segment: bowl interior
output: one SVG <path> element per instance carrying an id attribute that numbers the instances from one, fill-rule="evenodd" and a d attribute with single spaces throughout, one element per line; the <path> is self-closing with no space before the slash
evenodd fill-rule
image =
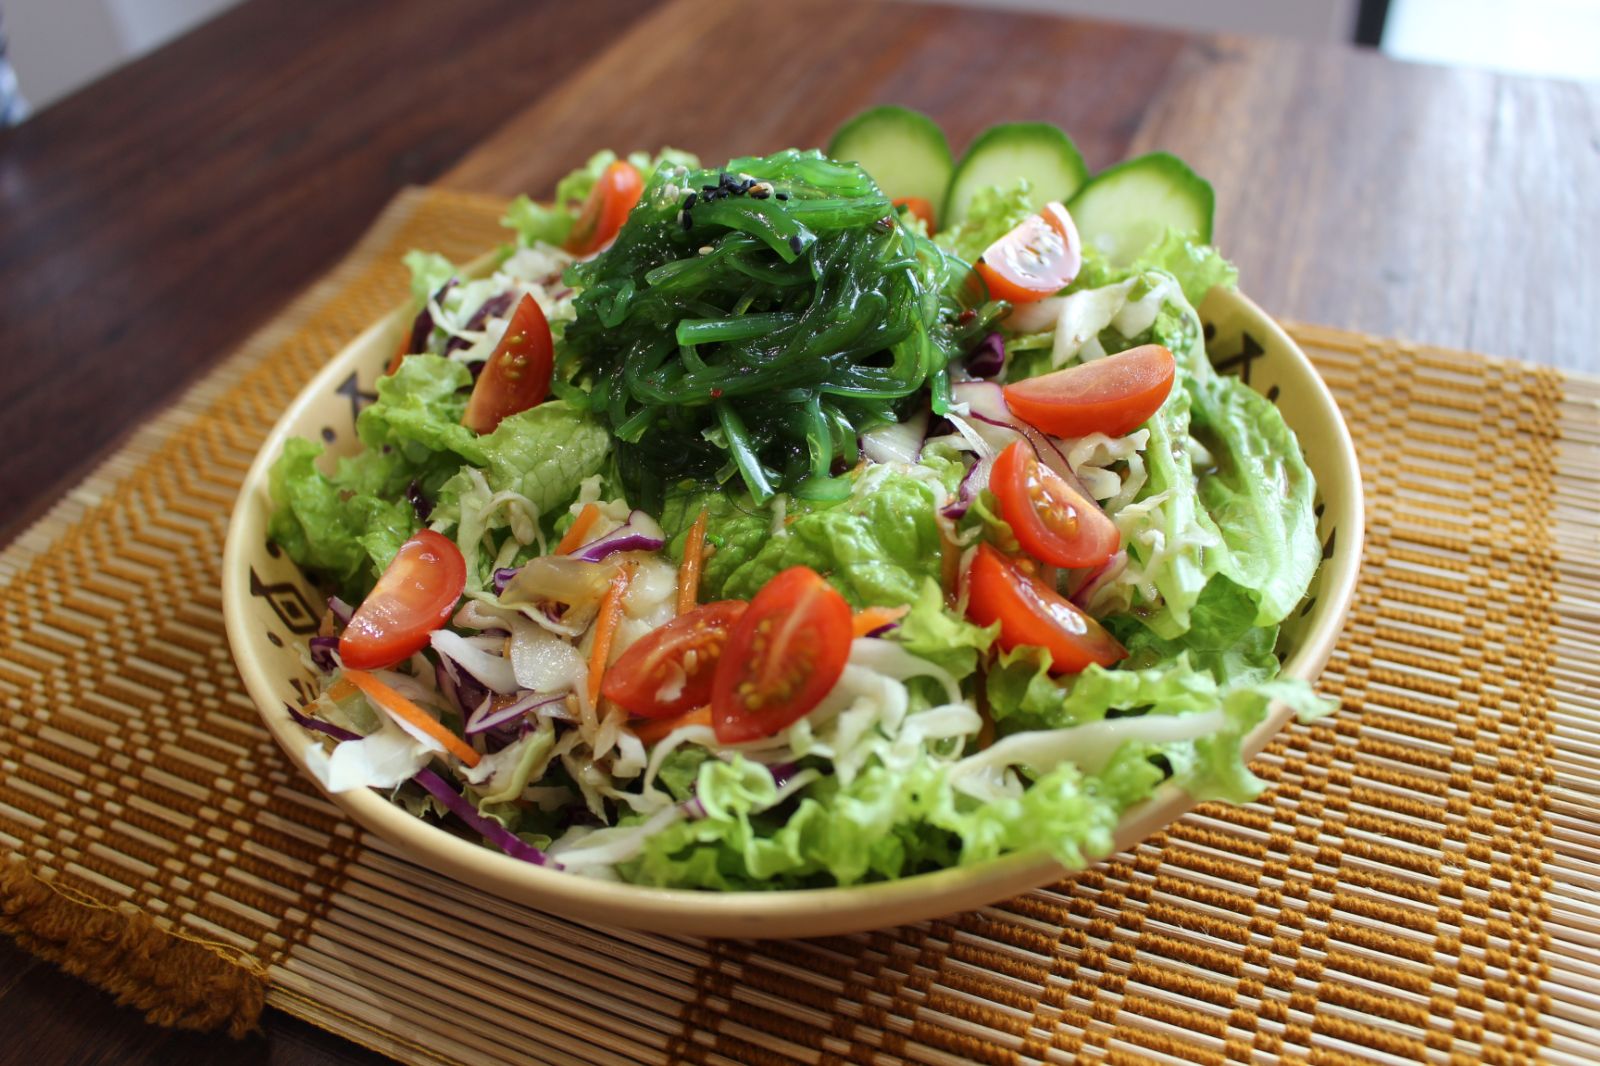
<path id="1" fill-rule="evenodd" d="M 403 849 L 417 862 L 502 897 L 572 917 L 672 934 L 734 936 L 817 936 L 888 926 L 972 908 L 1047 883 L 1063 873 L 1056 863 L 1033 853 L 879 884 L 785 892 L 706 893 L 601 882 L 531 866 L 412 817 L 370 790 L 330 797 L 363 826 Z M 275 426 L 243 482 L 229 529 L 223 569 L 224 611 L 229 637 L 243 680 L 270 730 L 303 772 L 312 737 L 293 723 L 285 707 L 313 699 L 319 687 L 302 651 L 323 615 L 324 597 L 265 534 L 271 506 L 267 491 L 268 470 L 288 437 L 301 436 L 327 443 L 326 462 L 359 449 L 353 423 L 409 322 L 398 309 L 356 338 L 312 380 Z M 1319 486 L 1319 534 L 1324 544 L 1324 562 L 1303 604 L 1283 626 L 1279 647 L 1286 675 L 1315 680 L 1329 657 L 1354 589 L 1362 539 L 1362 497 L 1353 446 L 1333 399 L 1301 351 L 1257 306 L 1239 293 L 1215 290 L 1200 308 L 1214 364 L 1274 400 L 1298 436 Z M 1129 847 L 1182 815 L 1193 803 L 1181 790 L 1169 786 L 1123 816 L 1116 838 L 1117 848 Z M 1254 754 L 1283 726 L 1290 712 L 1278 706 L 1246 742 L 1247 752 Z"/>

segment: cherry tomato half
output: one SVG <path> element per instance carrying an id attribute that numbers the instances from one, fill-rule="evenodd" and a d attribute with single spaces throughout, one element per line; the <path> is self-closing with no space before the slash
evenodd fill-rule
<path id="1" fill-rule="evenodd" d="M 643 192 L 643 179 L 637 168 L 625 161 L 616 161 L 607 166 L 593 187 L 577 220 L 566 241 L 565 249 L 580 257 L 599 251 L 613 240 Z"/>
<path id="2" fill-rule="evenodd" d="M 1149 419 L 1164 403 L 1171 390 L 1175 374 L 1175 361 L 1170 350 L 1158 344 L 1149 344 L 1057 371 L 1004 386 L 1006 404 L 1015 414 L 1042 431 L 1061 437 L 1080 437 L 1097 431 L 1114 437 L 1129 433 Z"/>
<path id="3" fill-rule="evenodd" d="M 462 420 L 463 424 L 478 433 L 492 432 L 504 418 L 536 406 L 548 396 L 553 370 L 553 341 L 549 325 L 538 303 L 528 294 L 524 294 L 512 316 L 500 341 L 486 362 L 475 384 Z"/>
<path id="4" fill-rule="evenodd" d="M 712 692 L 712 719 L 717 738 L 721 743 L 738 743 L 771 736 L 811 711 L 832 688 L 844 670 L 853 637 L 850 605 L 814 570 L 801 566 L 782 571 L 757 593 L 743 617 L 735 624 L 716 671 Z"/>
<path id="5" fill-rule="evenodd" d="M 650 718 L 669 718 L 710 701 L 715 671 L 733 627 L 749 605 L 737 599 L 706 604 L 678 617 L 636 641 L 606 670 L 601 694 L 635 715 Z"/>
<path id="6" fill-rule="evenodd" d="M 893 200 L 893 205 L 897 207 L 904 206 L 909 213 L 923 222 L 929 235 L 935 233 L 935 219 L 933 206 L 929 200 L 919 197 L 902 197 Z"/>
<path id="7" fill-rule="evenodd" d="M 1051 673 L 1073 675 L 1096 663 L 1107 667 L 1126 657 L 1126 651 L 1099 623 L 1053 590 L 1024 573 L 989 544 L 981 544 L 969 570 L 969 617 L 982 626 L 1000 622 L 999 645 L 1007 651 L 1023 645 L 1045 648 L 1052 655 Z"/>
<path id="8" fill-rule="evenodd" d="M 1034 302 L 1058 292 L 1075 278 L 1081 266 L 1081 242 L 1075 225 L 1063 204 L 1053 201 L 985 249 L 976 266 L 994 299 L 1020 303 Z"/>
<path id="9" fill-rule="evenodd" d="M 454 542 L 432 530 L 421 530 L 403 544 L 374 587 L 355 612 L 339 639 L 339 655 L 344 666 L 363 671 L 390 667 L 420 650 L 429 642 L 429 635 L 449 620 L 466 586 L 466 564 Z"/>
<path id="10" fill-rule="evenodd" d="M 1108 516 L 1061 476 L 1039 463 L 1030 443 L 1018 439 L 1002 451 L 993 465 L 989 485 L 1000 505 L 1001 514 L 1028 555 L 1050 565 L 1071 568 L 1097 567 L 1105 563 L 1120 546 L 1120 534 Z"/>

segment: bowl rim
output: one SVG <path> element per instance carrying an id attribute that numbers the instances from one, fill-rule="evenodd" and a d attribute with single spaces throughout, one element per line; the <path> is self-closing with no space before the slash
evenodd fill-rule
<path id="1" fill-rule="evenodd" d="M 1022 852 L 881 882 L 818 888 L 720 891 L 659 887 L 582 877 L 521 861 L 416 817 L 368 788 L 328 797 L 366 829 L 404 851 L 411 859 L 492 893 L 546 910 L 629 928 L 753 936 L 838 934 L 952 913 L 1047 884 L 1074 871 L 1039 851 Z M 235 662 L 246 688 L 274 739 L 309 780 L 304 753 L 318 739 L 294 723 L 278 698 L 261 660 L 252 652 L 247 531 L 252 508 L 263 503 L 269 470 L 305 409 L 350 372 L 350 353 L 395 330 L 407 313 L 403 306 L 380 319 L 339 350 L 307 383 L 273 425 L 244 478 L 229 521 L 222 565 L 223 618 Z M 1325 499 L 1342 541 L 1319 569 L 1320 597 L 1331 600 L 1318 625 L 1284 663 L 1280 676 L 1315 681 L 1330 658 L 1355 592 L 1365 525 L 1363 490 L 1353 441 L 1335 399 L 1304 353 L 1281 326 L 1241 292 L 1217 288 L 1201 304 L 1239 313 L 1293 356 L 1311 396 L 1333 430 L 1334 465 L 1349 470 L 1350 490 L 1340 500 Z M 1183 789 L 1169 782 L 1122 815 L 1110 855 L 1134 845 L 1199 806 Z M 1242 742 L 1246 759 L 1253 758 L 1287 722 L 1293 711 L 1275 702 L 1262 722 Z M 869 916 L 897 914 L 889 923 Z"/>

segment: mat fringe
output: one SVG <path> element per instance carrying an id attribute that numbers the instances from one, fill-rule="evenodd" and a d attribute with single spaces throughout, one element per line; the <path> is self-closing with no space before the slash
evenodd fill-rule
<path id="1" fill-rule="evenodd" d="M 203 1031 L 224 1030 L 239 1039 L 256 1029 L 265 999 L 267 972 L 225 945 L 208 942 L 159 925 L 148 914 L 109 906 L 36 877 L 21 860 L 0 858 L 0 931 L 13 937 L 22 948 L 113 994 L 118 1004 L 139 1009 L 152 1024 L 173 1028 Z"/>

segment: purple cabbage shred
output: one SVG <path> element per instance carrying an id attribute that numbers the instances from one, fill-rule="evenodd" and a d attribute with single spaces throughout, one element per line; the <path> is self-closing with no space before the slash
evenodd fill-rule
<path id="1" fill-rule="evenodd" d="M 509 856 L 536 865 L 560 869 L 560 865 L 539 849 L 528 844 L 496 822 L 480 814 L 471 803 L 431 770 L 424 768 L 417 773 L 413 779 L 463 822 Z"/>
<path id="2" fill-rule="evenodd" d="M 332 636 L 319 636 L 312 636 L 308 643 L 308 648 L 312 662 L 317 668 L 325 673 L 330 673 L 337 668 L 338 663 L 334 656 L 339 644 L 339 638 Z"/>
<path id="3" fill-rule="evenodd" d="M 999 374 L 1004 367 L 1006 354 L 1002 335 L 997 332 L 991 332 L 984 337 L 966 359 L 966 369 L 976 378 L 991 378 Z"/>
<path id="4" fill-rule="evenodd" d="M 508 291 L 489 298 L 474 312 L 465 325 L 463 331 L 472 332 L 482 330 L 489 317 L 501 317 L 510 309 L 513 293 Z M 448 355 L 453 351 L 469 347 L 469 341 L 457 336 L 452 336 L 443 348 L 443 354 Z"/>
<path id="5" fill-rule="evenodd" d="M 291 704 L 285 703 L 285 708 L 292 719 L 298 725 L 310 731 L 321 733 L 330 736 L 339 741 L 356 740 L 361 738 L 358 734 L 328 722 L 306 715 Z"/>

